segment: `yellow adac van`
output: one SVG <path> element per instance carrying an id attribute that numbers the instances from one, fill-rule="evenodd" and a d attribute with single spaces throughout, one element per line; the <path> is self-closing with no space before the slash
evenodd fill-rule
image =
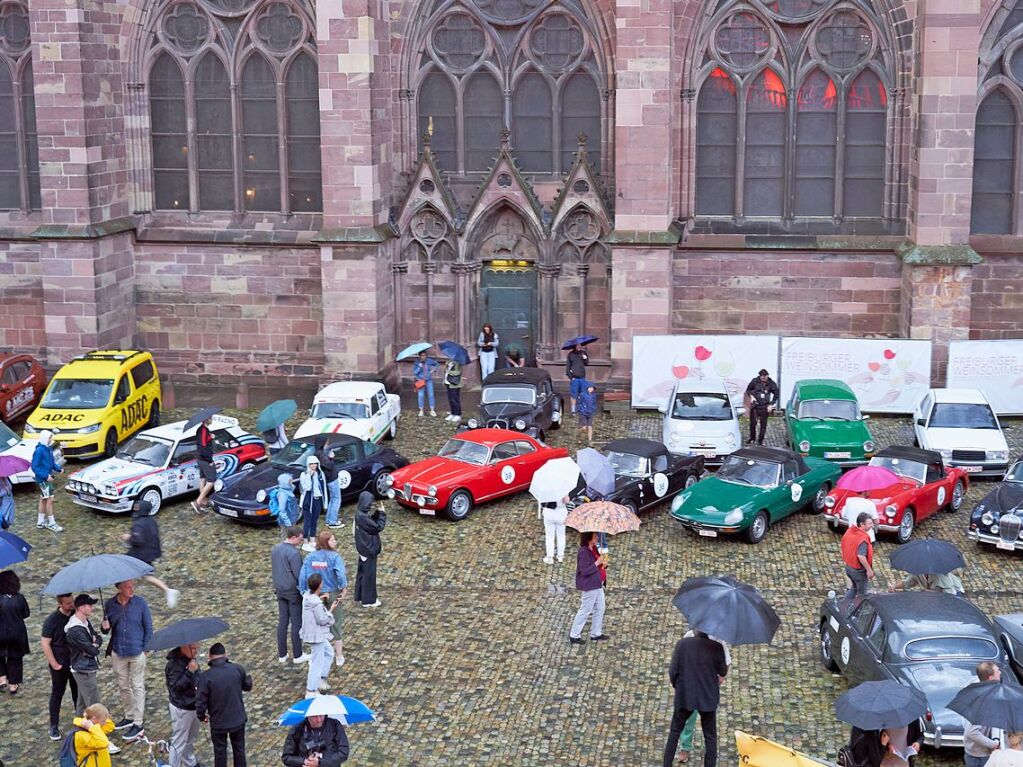
<path id="1" fill-rule="evenodd" d="M 83 458 L 98 455 L 113 456 L 120 441 L 138 430 L 159 425 L 161 390 L 155 362 L 150 352 L 126 350 L 92 351 L 74 358 L 66 364 L 53 376 L 37 408 L 27 419 L 24 438 L 33 440 L 40 431 L 49 430 L 60 443 L 65 457 Z"/>

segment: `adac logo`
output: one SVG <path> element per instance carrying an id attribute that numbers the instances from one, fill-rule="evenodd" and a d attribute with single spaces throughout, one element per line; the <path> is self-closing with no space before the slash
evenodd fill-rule
<path id="1" fill-rule="evenodd" d="M 148 400 L 148 396 L 144 395 L 134 402 L 124 406 L 121 411 L 121 429 L 122 433 L 127 432 L 146 417 Z"/>
<path id="2" fill-rule="evenodd" d="M 54 423 L 69 422 L 79 422 L 85 419 L 85 414 L 79 413 L 48 412 L 41 415 L 39 419 L 42 422 Z"/>

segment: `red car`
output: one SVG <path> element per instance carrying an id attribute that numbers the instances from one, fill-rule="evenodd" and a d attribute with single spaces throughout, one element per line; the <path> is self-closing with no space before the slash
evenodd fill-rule
<path id="1" fill-rule="evenodd" d="M 528 489 L 535 471 L 552 458 L 569 456 L 566 448 L 551 448 L 527 435 L 502 429 L 480 429 L 461 434 L 448 440 L 437 456 L 402 467 L 391 474 L 389 496 L 405 507 L 418 509 L 421 514 L 434 515 L 441 509 L 450 520 L 459 521 L 466 518 L 476 504 L 492 500 Z"/>
<path id="2" fill-rule="evenodd" d="M 17 354 L 0 355 L 0 419 L 10 424 L 31 412 L 45 389 L 47 381 L 45 371 L 39 362 L 29 355 Z"/>
<path id="3" fill-rule="evenodd" d="M 824 515 L 832 529 L 847 527 L 863 510 L 874 514 L 878 531 L 894 533 L 899 544 L 909 541 L 917 524 L 943 508 L 953 512 L 961 508 L 969 482 L 969 476 L 964 469 L 944 466 L 939 452 L 917 448 L 896 446 L 883 449 L 870 460 L 869 466 L 886 468 L 898 477 L 895 481 L 882 487 L 861 491 L 837 487 L 826 497 Z"/>

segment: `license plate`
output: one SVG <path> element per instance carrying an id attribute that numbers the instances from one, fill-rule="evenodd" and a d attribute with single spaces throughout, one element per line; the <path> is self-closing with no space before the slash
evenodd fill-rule
<path id="1" fill-rule="evenodd" d="M 711 448 L 693 448 L 692 452 L 696 454 L 708 457 L 715 457 L 716 453 L 715 449 Z"/>
<path id="2" fill-rule="evenodd" d="M 719 532 L 715 530 L 703 529 L 698 529 L 698 535 L 706 537 L 717 537 Z"/>
<path id="3" fill-rule="evenodd" d="M 220 507 L 218 510 L 222 515 L 234 518 L 238 518 L 238 511 L 224 507 Z"/>
<path id="4" fill-rule="evenodd" d="M 430 509 L 421 507 L 419 508 L 419 512 L 421 515 L 436 516 L 436 512 L 434 509 Z"/>
<path id="5" fill-rule="evenodd" d="M 87 502 L 94 503 L 98 502 L 97 496 L 93 495 L 85 494 L 81 494 L 81 499 Z"/>
<path id="6" fill-rule="evenodd" d="M 851 458 L 851 451 L 827 451 L 823 453 L 825 459 L 846 459 Z"/>
<path id="7" fill-rule="evenodd" d="M 962 466 L 961 468 L 965 470 L 968 474 L 969 473 L 979 472 L 983 470 L 983 466 Z"/>
<path id="8" fill-rule="evenodd" d="M 996 548 L 1006 550 L 1015 550 L 1015 545 L 1011 542 L 1007 542 L 999 539 L 996 543 Z"/>

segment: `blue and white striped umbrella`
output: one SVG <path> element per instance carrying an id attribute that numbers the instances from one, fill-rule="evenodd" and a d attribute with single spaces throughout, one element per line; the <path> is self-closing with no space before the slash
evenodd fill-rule
<path id="1" fill-rule="evenodd" d="M 375 720 L 375 713 L 359 700 L 344 695 L 318 695 L 311 698 L 306 698 L 295 703 L 279 718 L 279 724 L 283 726 L 293 726 L 299 724 L 308 717 L 321 715 L 336 719 L 346 726 Z"/>

